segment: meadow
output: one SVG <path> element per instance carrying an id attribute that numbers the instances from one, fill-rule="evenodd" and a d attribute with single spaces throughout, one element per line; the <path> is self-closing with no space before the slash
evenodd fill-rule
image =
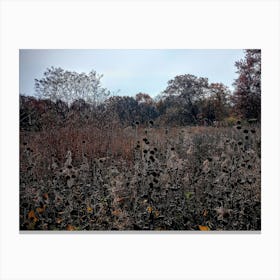
<path id="1" fill-rule="evenodd" d="M 44 129 L 37 131 L 21 130 L 20 135 L 20 230 L 97 230 L 101 231 L 124 230 L 148 230 L 163 231 L 170 230 L 191 231 L 195 230 L 208 231 L 220 231 L 261 230 L 261 132 L 259 124 L 250 124 L 246 122 L 238 122 L 231 126 L 220 127 L 208 126 L 160 126 L 151 121 L 144 125 L 138 123 L 126 126 L 110 123 L 102 127 L 85 124 L 81 126 L 66 125 L 51 129 Z"/>

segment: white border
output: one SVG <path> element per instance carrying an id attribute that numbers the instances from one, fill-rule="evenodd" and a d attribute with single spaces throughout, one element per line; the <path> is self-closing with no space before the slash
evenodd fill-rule
<path id="1" fill-rule="evenodd" d="M 12 1 L 1 1 L 1 155 L 1 209 L 0 278 L 5 279 L 180 279 L 280 279 L 279 266 L 279 220 L 279 123 L 279 1 L 145 1 L 141 2 L 117 1 L 92 2 L 88 1 Z M 18 226 L 18 53 L 19 48 L 193 48 L 262 48 L 262 92 L 262 233 L 257 235 L 247 234 L 188 235 L 182 234 L 84 234 L 80 235 L 50 234 L 19 234 Z"/>

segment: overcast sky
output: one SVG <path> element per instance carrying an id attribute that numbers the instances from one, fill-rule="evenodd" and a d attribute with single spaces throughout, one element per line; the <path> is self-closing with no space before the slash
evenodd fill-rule
<path id="1" fill-rule="evenodd" d="M 207 77 L 210 83 L 215 82 L 222 82 L 231 89 L 233 81 L 237 77 L 236 70 L 234 63 L 244 57 L 244 50 L 206 50 L 175 49 L 171 50 L 20 50 L 19 56 L 20 78 L 19 89 L 21 94 L 30 95 L 34 95 L 34 79 L 42 78 L 44 72 L 47 68 L 52 66 L 78 72 L 88 72 L 94 69 L 97 73 L 105 75 L 101 80 L 102 86 L 114 92 L 120 89 L 119 95 L 134 95 L 140 92 L 144 92 L 149 94 L 154 97 L 165 89 L 168 81 L 177 75 L 186 74 L 192 74 L 201 77 Z"/>

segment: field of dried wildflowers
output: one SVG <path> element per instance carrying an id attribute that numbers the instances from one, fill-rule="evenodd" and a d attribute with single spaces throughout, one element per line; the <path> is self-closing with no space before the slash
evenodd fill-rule
<path id="1" fill-rule="evenodd" d="M 20 136 L 20 230 L 156 230 L 160 231 L 167 230 L 261 230 L 261 133 L 259 125 L 239 124 L 232 127 L 175 127 L 171 128 L 155 127 L 152 122 L 147 127 L 133 127 L 109 126 L 101 128 L 89 126 L 74 127 L 68 126 L 43 131 L 21 131 Z"/>

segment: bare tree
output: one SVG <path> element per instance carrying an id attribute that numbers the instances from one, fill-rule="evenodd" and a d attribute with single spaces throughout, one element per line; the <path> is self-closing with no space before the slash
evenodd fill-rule
<path id="1" fill-rule="evenodd" d="M 73 101 L 81 99 L 90 104 L 96 106 L 103 102 L 110 94 L 110 91 L 106 89 L 101 87 L 101 79 L 103 76 L 98 74 L 93 70 L 88 73 L 79 73 L 72 71 L 67 71 L 60 68 L 56 68 L 52 67 L 45 70 L 43 79 L 35 79 L 35 90 L 37 97 L 49 99 L 53 101 L 60 100 L 64 101 L 70 105 Z"/>

